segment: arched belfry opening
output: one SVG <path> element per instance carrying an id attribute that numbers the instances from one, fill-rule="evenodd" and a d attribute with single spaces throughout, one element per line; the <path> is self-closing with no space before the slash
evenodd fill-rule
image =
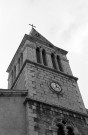
<path id="1" fill-rule="evenodd" d="M 56 127 L 57 131 L 57 135 L 75 135 L 74 125 L 73 124 L 70 120 L 66 119 L 63 118 L 65 117 L 59 117 L 55 119 L 54 119 L 52 123 L 52 126 Z"/>
<path id="2" fill-rule="evenodd" d="M 60 123 L 61 124 L 57 124 L 58 130 L 57 131 L 57 135 L 65 135 L 64 129 L 64 125 Z"/>
<path id="3" fill-rule="evenodd" d="M 37 61 L 40 65 L 41 64 L 41 60 L 40 49 L 38 46 L 36 49 L 36 53 Z"/>
<path id="4" fill-rule="evenodd" d="M 59 69 L 59 70 L 63 72 L 63 70 L 61 62 L 60 56 L 57 55 L 57 61 Z"/>
<path id="5" fill-rule="evenodd" d="M 57 123 L 58 130 L 57 131 L 57 135 L 75 135 L 74 132 L 74 131 L 73 127 L 69 125 L 68 127 L 66 124 L 60 123 L 58 125 Z"/>
<path id="6" fill-rule="evenodd" d="M 43 63 L 46 67 L 47 66 L 46 53 L 46 52 L 43 48 L 42 53 Z"/>
<path id="7" fill-rule="evenodd" d="M 55 56 L 52 52 L 51 57 L 51 58 L 54 70 L 55 69 L 57 69 L 55 58 Z"/>

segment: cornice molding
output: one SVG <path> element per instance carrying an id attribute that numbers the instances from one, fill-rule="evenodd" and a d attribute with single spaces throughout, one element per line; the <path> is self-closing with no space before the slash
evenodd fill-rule
<path id="1" fill-rule="evenodd" d="M 28 90 L 18 90 L 4 89 L 0 89 L 0 97 L 6 97 L 11 96 L 9 97 L 13 96 L 11 97 L 15 96 L 19 96 L 23 97 L 27 96 Z"/>
<path id="2" fill-rule="evenodd" d="M 26 60 L 25 63 L 30 63 L 37 66 L 44 68 L 50 71 L 52 71 L 59 74 L 63 75 L 67 77 L 75 80 L 76 82 L 78 79 L 78 78 L 74 76 L 66 74 L 66 73 L 53 69 L 47 66 L 45 66 L 41 64 L 33 62 L 29 60 Z"/>
<path id="3" fill-rule="evenodd" d="M 67 108 L 56 105 L 45 102 L 37 99 L 35 99 L 31 97 L 26 97 L 24 102 L 24 106 L 27 102 L 33 101 L 31 102 L 36 102 L 42 104 L 47 105 L 54 108 L 59 109 L 66 112 L 74 114 L 79 116 L 83 116 L 87 118 L 88 118 L 88 115 L 84 113 L 78 112 L 80 111 L 75 111 L 71 109 L 67 109 Z"/>
<path id="4" fill-rule="evenodd" d="M 48 47 L 56 50 L 57 52 L 57 50 L 63 54 L 65 55 L 69 52 L 65 50 L 55 46 L 51 43 L 45 42 L 38 38 L 34 37 L 31 36 L 26 34 L 27 39 L 31 40 L 33 42 L 38 42 L 43 44 Z"/>
<path id="5" fill-rule="evenodd" d="M 63 76 L 67 77 L 71 79 L 74 79 L 76 82 L 78 79 L 78 78 L 67 74 L 63 72 L 59 71 L 58 71 L 47 66 L 45 66 L 41 64 L 33 62 L 29 60 L 25 60 L 25 61 L 22 67 L 15 80 L 14 81 L 13 85 L 12 86 L 11 88 L 12 90 L 16 82 L 22 71 L 26 64 L 29 63 L 39 67 L 41 67 L 50 71 L 54 72 L 58 74 L 65 75 Z"/>

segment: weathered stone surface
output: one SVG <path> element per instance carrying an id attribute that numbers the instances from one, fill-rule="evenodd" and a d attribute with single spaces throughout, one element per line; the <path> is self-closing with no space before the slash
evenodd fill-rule
<path id="1" fill-rule="evenodd" d="M 24 135 L 24 134 L 26 135 L 26 122 L 25 115 L 26 117 L 25 112 L 25 106 L 23 104 L 24 98 L 22 97 L 13 97 L 9 96 L 11 97 L 0 97 L 0 134 L 3 135 L 13 135 L 11 134 L 16 135 Z"/>
<path id="2" fill-rule="evenodd" d="M 68 125 L 73 127 L 74 131 L 74 133 L 81 135 L 82 134 L 87 135 L 88 133 L 88 127 L 86 121 L 86 117 L 83 116 L 78 114 L 74 114 L 74 112 L 61 111 L 58 107 L 56 109 L 53 105 L 51 108 L 48 104 L 45 105 L 40 102 L 41 103 L 36 104 L 37 108 L 36 109 L 37 118 L 36 120 L 37 124 L 37 128 L 36 131 L 38 131 L 40 135 L 47 133 L 51 133 L 52 134 L 56 133 L 57 135 L 57 128 L 58 130 L 57 125 L 58 123 L 62 123 L 64 120 L 65 126 L 65 127 L 68 126 Z"/>
<path id="3" fill-rule="evenodd" d="M 27 82 L 26 89 L 29 89 L 29 95 L 33 97 L 34 99 L 38 99 L 48 103 L 54 104 L 60 106 L 65 107 L 69 109 L 70 109 L 84 113 L 86 113 L 86 110 L 83 103 L 80 93 L 77 91 L 79 91 L 76 82 L 75 83 L 75 88 L 73 85 L 73 80 L 69 79 L 69 77 L 64 76 L 66 75 L 61 75 L 57 73 L 52 72 L 48 70 L 44 69 L 40 67 L 36 67 L 32 65 L 28 64 L 27 67 L 27 77 L 26 84 Z M 62 94 L 61 95 L 54 92 L 50 86 L 50 83 L 54 81 L 54 82 L 58 82 L 61 86 L 62 90 Z M 34 69 L 34 72 L 31 73 L 30 69 Z"/>

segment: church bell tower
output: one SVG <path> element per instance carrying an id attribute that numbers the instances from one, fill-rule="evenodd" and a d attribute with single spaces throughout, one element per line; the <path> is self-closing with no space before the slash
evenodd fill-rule
<path id="1" fill-rule="evenodd" d="M 25 108 L 26 106 L 26 115 L 27 131 L 27 135 L 88 135 L 88 117 L 87 112 L 82 99 L 77 82 L 78 78 L 74 76 L 73 75 L 67 57 L 67 51 L 62 49 L 55 46 L 33 28 L 32 29 L 29 35 L 25 34 L 25 35 L 12 60 L 7 70 L 9 74 L 8 81 L 8 89 L 20 91 L 18 90 L 28 90 L 28 93 L 26 97 L 24 103 Z"/>

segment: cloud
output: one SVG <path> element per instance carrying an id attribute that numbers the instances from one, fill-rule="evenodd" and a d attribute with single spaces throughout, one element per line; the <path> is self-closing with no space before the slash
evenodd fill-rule
<path id="1" fill-rule="evenodd" d="M 60 21 L 61 22 L 63 22 L 60 27 L 60 28 L 57 33 L 58 33 L 59 37 L 60 37 L 60 41 L 63 45 L 64 42 L 66 47 L 67 46 L 69 49 L 70 47 L 70 51 L 74 51 L 73 52 L 82 54 L 84 46 L 83 42 L 85 37 L 88 35 L 88 13 L 87 15 L 88 11 L 88 7 L 87 9 L 88 2 L 84 1 L 81 0 L 78 4 L 76 1 L 76 3 L 72 1 L 70 2 L 69 0 L 68 4 L 67 2 L 65 6 L 68 7 L 68 10 L 65 11 L 66 7 L 63 11 L 64 12 L 61 12 L 62 17 Z"/>

